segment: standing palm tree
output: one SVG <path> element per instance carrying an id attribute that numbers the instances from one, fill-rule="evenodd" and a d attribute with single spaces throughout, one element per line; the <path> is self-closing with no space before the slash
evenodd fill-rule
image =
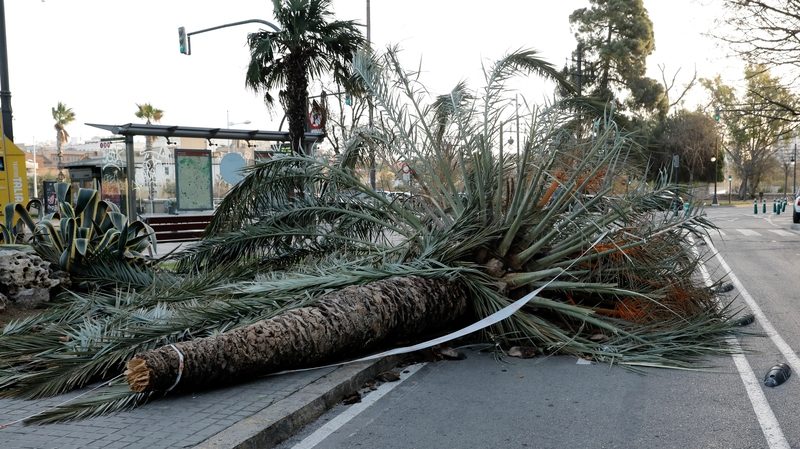
<path id="1" fill-rule="evenodd" d="M 153 211 L 153 202 L 155 195 L 155 159 L 153 153 L 153 136 L 147 136 L 146 140 L 144 157 L 145 178 L 148 186 L 148 197 L 151 208 L 151 214 Z M 135 114 L 137 118 L 145 119 L 147 124 L 154 122 L 159 122 L 163 116 L 163 110 L 154 107 L 148 103 L 137 104 L 138 111 Z"/>
<path id="2" fill-rule="evenodd" d="M 55 121 L 54 127 L 57 132 L 57 137 L 56 141 L 58 161 L 58 172 L 57 179 L 59 182 L 63 182 L 65 178 L 63 172 L 63 154 L 62 147 L 64 143 L 68 142 L 69 138 L 69 134 L 66 130 L 66 126 L 75 120 L 75 114 L 72 109 L 67 107 L 64 103 L 59 102 L 55 108 L 51 108 L 52 116 Z"/>
<path id="3" fill-rule="evenodd" d="M 276 88 L 285 87 L 278 95 L 288 117 L 290 142 L 294 153 L 303 154 L 302 139 L 305 129 L 309 78 L 319 78 L 323 73 L 331 73 L 338 85 L 349 86 L 353 54 L 364 42 L 363 35 L 357 29 L 354 21 L 331 21 L 330 0 L 273 0 L 274 15 L 283 30 L 279 31 L 262 30 L 248 36 L 251 58 L 246 77 L 246 85 L 257 91 L 263 90 L 266 104 L 271 107 L 275 101 L 270 91 Z"/>

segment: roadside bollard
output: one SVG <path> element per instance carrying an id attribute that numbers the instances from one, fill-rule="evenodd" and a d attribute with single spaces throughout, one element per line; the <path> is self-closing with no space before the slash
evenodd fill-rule
<path id="1" fill-rule="evenodd" d="M 683 206 L 684 212 L 684 216 L 687 217 L 689 213 L 689 211 L 690 205 L 688 201 L 686 202 L 684 202 Z"/>
<path id="2" fill-rule="evenodd" d="M 777 206 L 776 213 L 777 215 L 781 215 L 782 209 L 782 205 L 780 201 L 778 201 Z"/>
<path id="3" fill-rule="evenodd" d="M 776 202 L 774 198 L 773 201 L 773 208 L 772 212 L 774 215 L 777 211 Z"/>
<path id="4" fill-rule="evenodd" d="M 788 201 L 784 198 L 782 201 L 782 212 L 784 212 L 785 213 L 787 202 Z"/>
<path id="5" fill-rule="evenodd" d="M 762 200 L 762 213 L 766 214 L 767 212 L 766 200 Z"/>
<path id="6" fill-rule="evenodd" d="M 758 208 L 757 201 L 758 200 L 754 199 L 754 214 L 757 215 L 758 213 Z"/>

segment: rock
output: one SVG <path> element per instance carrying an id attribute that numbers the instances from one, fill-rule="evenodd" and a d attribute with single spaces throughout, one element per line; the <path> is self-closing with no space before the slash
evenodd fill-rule
<path id="1" fill-rule="evenodd" d="M 8 299 L 4 294 L 0 293 L 0 313 L 4 312 L 7 307 L 9 301 Z"/>
<path id="2" fill-rule="evenodd" d="M 15 302 L 20 308 L 27 309 L 32 309 L 49 301 L 50 299 L 50 292 L 48 288 L 43 288 L 37 287 L 35 288 L 25 289 L 18 292 L 15 298 Z"/>
<path id="3" fill-rule="evenodd" d="M 17 302 L 21 297 L 26 306 L 38 304 L 49 299 L 49 290 L 62 282 L 51 277 L 49 263 L 45 261 L 30 249 L 20 248 L 19 244 L 12 247 L 0 247 L 0 293 L 7 296 L 9 300 Z"/>

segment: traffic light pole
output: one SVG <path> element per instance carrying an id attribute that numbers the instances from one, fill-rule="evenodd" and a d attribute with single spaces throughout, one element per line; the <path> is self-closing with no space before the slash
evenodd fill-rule
<path id="1" fill-rule="evenodd" d="M 197 31 L 190 32 L 186 33 L 187 46 L 185 54 L 187 55 L 191 55 L 191 36 L 216 30 L 240 25 L 252 23 L 260 23 L 268 26 L 277 32 L 282 31 L 277 26 L 272 23 L 265 20 L 259 19 L 250 19 L 247 20 L 225 24 Z"/>
<path id="2" fill-rule="evenodd" d="M 6 33 L 4 4 L 4 0 L 0 0 L 0 107 L 2 110 L 2 124 L 5 135 L 12 141 L 14 140 L 12 119 L 11 96 L 9 84 L 9 77 Z"/>

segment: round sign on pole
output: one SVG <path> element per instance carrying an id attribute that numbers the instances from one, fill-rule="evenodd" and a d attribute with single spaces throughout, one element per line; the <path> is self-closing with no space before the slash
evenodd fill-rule
<path id="1" fill-rule="evenodd" d="M 223 179 L 230 184 L 234 185 L 241 181 L 244 176 L 242 172 L 246 165 L 244 157 L 238 153 L 229 153 L 222 157 L 220 164 L 220 173 Z"/>
<path id="2" fill-rule="evenodd" d="M 404 174 L 409 174 L 411 171 L 410 167 L 405 163 L 403 163 L 401 169 Z"/>

